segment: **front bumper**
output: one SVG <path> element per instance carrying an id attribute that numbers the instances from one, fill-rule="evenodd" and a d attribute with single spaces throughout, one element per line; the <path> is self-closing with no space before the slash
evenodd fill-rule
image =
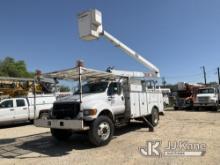
<path id="1" fill-rule="evenodd" d="M 192 107 L 192 105 L 188 105 L 176 106 L 175 104 L 174 108 L 182 109 L 186 109 Z"/>
<path id="2" fill-rule="evenodd" d="M 215 103 L 194 103 L 193 106 L 196 107 L 216 107 L 218 105 Z"/>
<path id="3" fill-rule="evenodd" d="M 88 126 L 84 126 L 84 121 L 82 120 L 66 120 L 50 119 L 38 119 L 34 121 L 34 125 L 37 127 L 53 128 L 58 129 L 69 129 L 79 131 L 88 130 L 89 128 Z"/>

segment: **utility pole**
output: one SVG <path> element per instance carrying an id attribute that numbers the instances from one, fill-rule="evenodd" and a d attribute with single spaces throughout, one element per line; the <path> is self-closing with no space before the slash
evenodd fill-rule
<path id="1" fill-rule="evenodd" d="M 218 76 L 218 83 L 220 86 L 220 68 L 218 66 L 217 70 Z"/>
<path id="2" fill-rule="evenodd" d="M 165 77 L 162 77 L 162 82 L 164 89 L 166 85 L 166 82 Z"/>
<path id="3" fill-rule="evenodd" d="M 206 75 L 205 66 L 202 66 L 204 78 L 205 86 L 207 84 L 206 79 Z"/>

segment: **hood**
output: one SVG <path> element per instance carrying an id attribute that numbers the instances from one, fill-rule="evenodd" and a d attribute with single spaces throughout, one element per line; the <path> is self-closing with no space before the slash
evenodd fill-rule
<path id="1" fill-rule="evenodd" d="M 101 98 L 106 96 L 106 94 L 104 91 L 103 93 L 99 93 L 85 94 L 82 95 L 82 102 L 86 102 L 88 101 L 93 100 L 93 101 Z M 63 102 L 79 102 L 80 100 L 80 95 L 78 94 L 76 95 L 75 95 L 63 97 L 57 100 L 56 103 Z"/>

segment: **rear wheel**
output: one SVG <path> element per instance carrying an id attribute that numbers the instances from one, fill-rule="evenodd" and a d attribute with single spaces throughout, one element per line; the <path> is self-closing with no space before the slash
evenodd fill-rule
<path id="1" fill-rule="evenodd" d="M 148 118 L 149 122 L 153 125 L 151 126 L 157 126 L 159 122 L 159 113 L 157 109 L 155 108 L 153 108 L 151 114 Z"/>
<path id="2" fill-rule="evenodd" d="M 58 140 L 62 141 L 66 140 L 70 138 L 72 134 L 72 131 L 70 130 L 56 129 L 51 128 L 51 133 L 54 138 Z"/>
<path id="3" fill-rule="evenodd" d="M 109 143 L 113 135 L 114 131 L 114 126 L 112 121 L 109 117 L 105 116 L 100 116 L 92 123 L 88 135 L 89 133 L 89 138 L 90 142 L 96 146 L 101 146 L 105 145 Z"/>

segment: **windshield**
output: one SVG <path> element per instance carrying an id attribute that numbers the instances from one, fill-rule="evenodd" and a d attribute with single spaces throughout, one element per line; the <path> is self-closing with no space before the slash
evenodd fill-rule
<path id="1" fill-rule="evenodd" d="M 203 94 L 210 93 L 214 93 L 215 92 L 213 88 L 207 88 L 205 89 L 199 89 L 199 92 L 197 93 Z"/>
<path id="2" fill-rule="evenodd" d="M 180 98 L 186 98 L 191 96 L 192 94 L 192 92 L 187 90 L 183 90 L 185 91 L 179 91 L 177 92 L 177 96 Z"/>
<path id="3" fill-rule="evenodd" d="M 108 85 L 108 82 L 99 82 L 95 83 L 88 83 L 82 86 L 82 91 L 83 95 L 85 93 L 100 93 L 105 91 Z M 79 94 L 79 92 L 80 94 L 79 89 L 73 94 Z"/>

